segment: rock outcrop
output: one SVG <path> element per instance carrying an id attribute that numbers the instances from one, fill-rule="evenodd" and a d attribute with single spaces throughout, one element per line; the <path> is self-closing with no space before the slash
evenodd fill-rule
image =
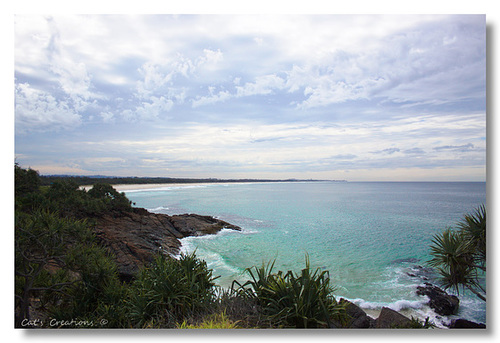
<path id="1" fill-rule="evenodd" d="M 412 324 L 411 320 L 398 312 L 386 307 L 383 307 L 378 318 L 376 319 L 375 324 L 375 328 L 408 328 Z"/>
<path id="2" fill-rule="evenodd" d="M 338 302 L 345 307 L 345 312 L 347 316 L 347 322 L 343 323 L 338 323 L 334 322 L 332 327 L 339 328 L 350 328 L 354 329 L 373 328 L 375 327 L 375 320 L 366 314 L 360 307 L 349 301 L 345 299 L 341 298 Z"/>
<path id="3" fill-rule="evenodd" d="M 470 329 L 485 329 L 486 325 L 481 323 L 477 323 L 464 319 L 457 319 L 453 320 L 449 327 L 452 329 L 463 329 L 461 328 Z"/>
<path id="4" fill-rule="evenodd" d="M 335 321 L 331 324 L 331 328 L 365 329 L 372 328 L 390 329 L 397 328 L 409 328 L 413 327 L 413 321 L 398 312 L 386 307 L 383 307 L 377 319 L 375 319 L 369 316 L 359 307 L 346 299 L 340 298 L 339 303 L 344 306 L 345 312 L 347 316 L 347 320 L 341 323 Z"/>
<path id="5" fill-rule="evenodd" d="M 190 236 L 199 236 L 209 234 L 214 234 L 225 228 L 236 230 L 242 230 L 239 227 L 212 217 L 193 214 L 187 214 L 170 216 L 168 215 L 151 213 L 144 209 L 134 208 L 133 212 L 112 212 L 96 218 L 95 234 L 103 245 L 107 247 L 116 260 L 118 267 L 118 271 L 122 280 L 131 280 L 143 266 L 150 262 L 158 252 L 162 251 L 172 255 L 179 254 L 181 243 L 179 239 Z"/>
<path id="6" fill-rule="evenodd" d="M 417 295 L 423 296 L 427 296 L 429 299 L 428 305 L 438 314 L 441 315 L 446 316 L 454 314 L 458 311 L 459 305 L 459 299 L 454 295 L 450 295 L 440 288 L 429 283 L 425 283 L 425 286 L 417 286 Z"/>

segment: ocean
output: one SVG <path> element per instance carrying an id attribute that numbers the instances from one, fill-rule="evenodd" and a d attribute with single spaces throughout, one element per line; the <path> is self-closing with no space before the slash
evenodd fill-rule
<path id="1" fill-rule="evenodd" d="M 182 239 L 182 252 L 196 251 L 196 255 L 206 261 L 215 274 L 221 276 L 217 281 L 222 287 L 230 287 L 233 280 L 244 281 L 248 278 L 245 269 L 275 260 L 275 270 L 293 270 L 299 272 L 305 265 L 305 255 L 309 256 L 311 267 L 329 271 L 331 282 L 335 287 L 335 296 L 351 300 L 373 317 L 385 306 L 422 320 L 428 318 L 441 328 L 453 318 L 463 318 L 482 323 L 486 323 L 486 304 L 471 293 L 460 293 L 460 310 L 456 316 L 441 318 L 425 305 L 426 299 L 415 294 L 416 287 L 426 282 L 437 283 L 435 274 L 425 263 L 430 259 L 429 248 L 433 235 L 455 225 L 467 213 L 471 213 L 481 204 L 486 204 L 486 184 L 482 182 L 322 182 L 293 182 L 166 185 L 154 189 L 125 191 L 127 197 L 139 207 L 143 207 L 153 212 L 169 214 L 194 213 L 213 216 L 242 227 L 242 231 L 224 230 L 214 235 Z"/>

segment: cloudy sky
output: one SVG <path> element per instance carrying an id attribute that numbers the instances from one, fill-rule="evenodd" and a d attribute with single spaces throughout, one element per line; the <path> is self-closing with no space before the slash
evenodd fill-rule
<path id="1" fill-rule="evenodd" d="M 486 177 L 486 24 L 484 15 L 93 15 L 16 15 L 14 28 L 15 82 L 15 159 L 22 166 L 37 169 L 42 174 L 58 174 L 238 178 L 298 178 L 368 180 L 484 181 Z"/>

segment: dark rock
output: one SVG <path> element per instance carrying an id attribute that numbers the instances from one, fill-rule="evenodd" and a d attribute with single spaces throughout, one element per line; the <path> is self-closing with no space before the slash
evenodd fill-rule
<path id="1" fill-rule="evenodd" d="M 184 237 L 191 236 L 199 236 L 209 234 L 214 234 L 225 228 L 236 230 L 241 230 L 241 228 L 210 216 L 205 216 L 194 214 L 184 214 L 180 215 L 174 215 L 170 217 L 170 221 L 176 230 L 181 233 Z"/>
<path id="2" fill-rule="evenodd" d="M 366 314 L 361 308 L 349 301 L 345 299 L 341 298 L 339 302 L 340 304 L 345 306 L 345 312 L 347 316 L 347 320 L 345 323 L 335 322 L 334 320 L 332 327 L 337 328 L 352 328 L 356 329 L 365 328 L 371 328 L 375 326 L 375 320 Z"/>
<path id="3" fill-rule="evenodd" d="M 459 305 L 459 298 L 453 295 L 450 295 L 440 288 L 429 283 L 425 283 L 425 286 L 417 286 L 417 295 L 426 296 L 430 299 L 428 304 L 437 314 L 445 316 L 454 314 L 457 312 Z"/>
<path id="4" fill-rule="evenodd" d="M 398 312 L 386 307 L 383 307 L 379 316 L 375 321 L 375 328 L 404 328 L 408 327 L 412 324 L 411 320 Z"/>
<path id="5" fill-rule="evenodd" d="M 96 218 L 95 234 L 103 245 L 108 248 L 111 253 L 115 258 L 120 276 L 124 280 L 131 280 L 143 266 L 152 261 L 158 252 L 163 252 L 174 255 L 179 253 L 181 244 L 179 239 L 190 236 L 196 236 L 208 234 L 215 234 L 223 228 L 230 228 L 236 230 L 242 230 L 238 227 L 211 217 L 196 215 L 192 214 L 188 215 L 171 216 L 151 213 L 144 209 L 135 209 L 131 212 L 115 212 L 106 214 Z"/>
<path id="6" fill-rule="evenodd" d="M 459 329 L 463 328 L 468 329 L 472 328 L 475 329 L 485 329 L 486 325 L 481 323 L 477 323 L 464 319 L 455 319 L 457 320 L 453 320 L 449 327 L 453 329 Z"/>

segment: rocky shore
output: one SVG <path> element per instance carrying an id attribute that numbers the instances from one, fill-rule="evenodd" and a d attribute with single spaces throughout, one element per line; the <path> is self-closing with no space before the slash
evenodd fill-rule
<path id="1" fill-rule="evenodd" d="M 190 236 L 199 236 L 216 233 L 225 228 L 235 230 L 241 230 L 240 227 L 212 217 L 194 214 L 168 215 L 151 213 L 141 208 L 134 208 L 132 212 L 112 212 L 96 218 L 95 233 L 99 240 L 115 257 L 120 278 L 125 281 L 131 280 L 143 266 L 152 261 L 157 252 L 163 252 L 173 255 L 179 254 L 181 244 L 180 239 Z"/>

